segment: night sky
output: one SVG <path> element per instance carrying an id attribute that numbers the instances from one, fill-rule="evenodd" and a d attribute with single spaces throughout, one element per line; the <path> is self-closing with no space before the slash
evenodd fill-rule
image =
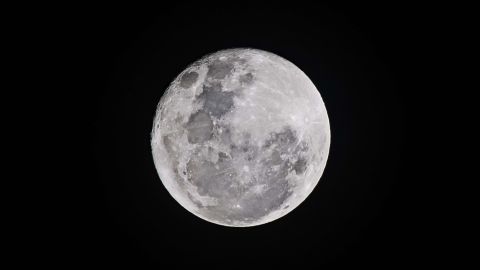
<path id="1" fill-rule="evenodd" d="M 65 204 L 60 212 L 66 216 L 59 228 L 61 236 L 57 259 L 69 264 L 113 266 L 137 266 L 147 264 L 166 269 L 176 269 L 166 265 L 228 268 L 232 266 L 274 265 L 285 266 L 409 266 L 422 256 L 423 228 L 419 221 L 418 199 L 411 189 L 421 179 L 413 171 L 411 153 L 420 143 L 412 139 L 412 129 L 409 125 L 412 112 L 411 96 L 418 94 L 412 86 L 415 79 L 409 60 L 414 52 L 414 41 L 421 33 L 412 31 L 415 8 L 409 6 L 361 4 L 337 5 L 264 5 L 254 2 L 225 3 L 219 4 L 172 4 L 149 8 L 109 6 L 79 9 L 58 34 L 67 34 L 65 58 L 74 63 L 75 80 L 65 87 L 66 107 L 74 105 L 81 109 L 60 115 L 66 124 L 73 117 L 79 120 L 70 126 L 76 135 L 72 142 L 78 154 L 71 158 L 70 167 L 64 169 L 68 192 L 62 194 L 71 204 Z M 327 165 L 321 180 L 309 197 L 297 208 L 284 217 L 265 225 L 247 228 L 229 228 L 209 223 L 184 210 L 169 194 L 162 184 L 155 169 L 150 149 L 150 133 L 157 103 L 170 82 L 188 65 L 208 53 L 235 47 L 250 47 L 272 52 L 286 58 L 304 71 L 320 91 L 329 115 L 332 139 Z"/>

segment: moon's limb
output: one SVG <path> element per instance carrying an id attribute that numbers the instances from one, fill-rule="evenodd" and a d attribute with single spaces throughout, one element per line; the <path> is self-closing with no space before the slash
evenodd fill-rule
<path id="1" fill-rule="evenodd" d="M 174 80 L 159 102 L 154 122 L 151 144 L 155 164 L 162 182 L 173 197 L 186 209 L 201 218 L 220 225 L 241 227 L 259 225 L 275 220 L 293 210 L 310 194 L 318 182 L 325 167 L 330 145 L 330 126 L 325 106 L 319 92 L 307 76 L 292 63 L 274 54 L 254 49 L 233 49 L 220 51 L 204 57 L 191 65 Z"/>

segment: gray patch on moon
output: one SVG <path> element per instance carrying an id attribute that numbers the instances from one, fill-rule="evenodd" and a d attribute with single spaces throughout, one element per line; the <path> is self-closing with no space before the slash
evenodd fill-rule
<path id="1" fill-rule="evenodd" d="M 187 136 L 189 143 L 195 144 L 203 142 L 209 140 L 212 136 L 213 122 L 209 115 L 203 111 L 199 111 L 191 116 L 185 127 L 188 132 Z"/>
<path id="2" fill-rule="evenodd" d="M 240 144 L 232 144 L 229 153 L 218 151 L 218 162 L 211 162 L 203 155 L 193 154 L 187 164 L 188 176 L 189 181 L 194 185 L 201 196 L 208 196 L 217 200 L 219 204 L 210 206 L 200 209 L 201 213 L 212 219 L 220 221 L 230 220 L 231 222 L 240 221 L 254 221 L 260 219 L 269 213 L 280 208 L 292 194 L 294 187 L 287 181 L 286 177 L 294 168 L 300 170 L 307 167 L 306 160 L 297 160 L 295 168 L 285 156 L 289 154 L 288 149 L 296 149 L 291 152 L 307 151 L 309 149 L 302 146 L 295 134 L 290 128 L 286 127 L 280 132 L 271 134 L 271 138 L 265 142 L 262 147 L 250 143 L 250 134 L 245 133 Z M 242 168 L 239 164 L 249 167 L 249 173 L 242 173 Z M 269 168 L 264 170 L 261 168 Z"/>
<path id="3" fill-rule="evenodd" d="M 239 77 L 239 81 L 243 84 L 250 84 L 252 83 L 254 78 L 253 74 L 249 72 L 249 73 L 244 74 Z"/>
<path id="4" fill-rule="evenodd" d="M 197 80 L 199 76 L 200 75 L 196 72 L 191 71 L 193 72 L 188 72 L 183 75 L 180 81 L 180 86 L 184 88 L 188 88 L 192 86 Z"/>
<path id="5" fill-rule="evenodd" d="M 233 100 L 234 92 L 227 92 L 221 91 L 221 85 L 217 83 L 212 85 L 203 85 L 203 91 L 198 97 L 198 101 L 204 101 L 203 109 L 210 114 L 215 117 L 219 118 L 231 110 L 234 104 Z"/>
<path id="6" fill-rule="evenodd" d="M 196 186 L 199 194 L 203 196 L 211 196 L 209 197 L 220 199 L 228 194 L 233 182 L 231 179 L 235 176 L 236 172 L 232 165 L 225 162 L 220 163 L 215 163 L 201 159 L 191 159 L 187 164 L 188 179 Z M 219 164 L 218 169 L 214 166 Z"/>
<path id="7" fill-rule="evenodd" d="M 302 157 L 301 157 L 294 163 L 293 167 L 297 175 L 300 174 L 302 174 L 306 169 L 308 164 L 306 159 Z"/>
<path id="8" fill-rule="evenodd" d="M 220 125 L 216 125 L 216 137 L 217 137 L 220 144 L 223 145 L 229 146 L 233 144 L 232 140 L 232 136 L 231 132 L 230 127 L 229 127 L 225 125 L 219 124 Z"/>
<path id="9" fill-rule="evenodd" d="M 297 139 L 294 133 L 291 128 L 285 127 L 284 126 L 283 131 L 270 134 L 270 138 L 265 142 L 264 147 L 265 148 L 267 148 L 271 146 L 276 143 L 280 145 L 288 145 L 294 143 Z"/>
<path id="10" fill-rule="evenodd" d="M 223 152 L 219 152 L 218 155 L 218 161 L 221 162 L 225 162 L 223 161 L 227 160 L 228 156 L 227 154 Z"/>
<path id="11" fill-rule="evenodd" d="M 262 161 L 266 168 L 270 168 L 266 170 L 266 177 L 281 178 L 285 177 L 290 172 L 294 170 L 296 174 L 300 174 L 304 172 L 308 166 L 308 162 L 302 155 L 308 151 L 309 149 L 306 143 L 302 141 L 298 141 L 297 137 L 290 127 L 284 127 L 284 130 L 280 132 L 271 134 L 271 137 L 263 144 L 263 151 L 271 154 L 266 159 Z M 292 163 L 291 158 L 282 158 L 285 154 L 290 157 L 294 157 L 297 159 Z M 281 166 L 275 170 L 276 166 Z"/>
<path id="12" fill-rule="evenodd" d="M 213 62 L 209 64 L 208 68 L 207 77 L 210 77 L 214 79 L 223 79 L 229 74 L 230 74 L 234 67 L 233 63 L 230 61 L 214 60 Z"/>
<path id="13" fill-rule="evenodd" d="M 166 149 L 168 153 L 173 154 L 174 154 L 173 146 L 173 142 L 170 135 L 166 135 L 164 136 L 163 137 L 163 144 L 164 144 Z"/>

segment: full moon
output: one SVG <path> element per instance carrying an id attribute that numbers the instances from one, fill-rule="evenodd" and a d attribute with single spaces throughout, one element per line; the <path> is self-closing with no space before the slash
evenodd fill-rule
<path id="1" fill-rule="evenodd" d="M 239 48 L 219 51 L 203 57 L 190 65 L 174 79 L 158 103 L 151 134 L 151 144 L 154 162 L 161 181 L 173 198 L 188 211 L 207 221 L 225 226 L 242 227 L 254 226 L 267 223 L 286 215 L 302 203 L 312 191 L 319 181 L 325 168 L 330 146 L 330 127 L 327 112 L 320 93 L 306 74 L 291 62 L 270 52 L 255 49 Z"/>

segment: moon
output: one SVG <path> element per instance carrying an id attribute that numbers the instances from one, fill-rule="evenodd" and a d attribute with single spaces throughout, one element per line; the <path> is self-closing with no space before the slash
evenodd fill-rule
<path id="1" fill-rule="evenodd" d="M 330 146 L 330 125 L 325 105 L 318 90 L 306 74 L 291 62 L 273 53 L 251 48 L 239 48 L 219 51 L 205 56 L 190 65 L 174 79 L 159 101 L 154 119 L 151 140 L 153 159 L 161 181 L 173 198 L 188 211 L 205 220 L 220 225 L 235 227 L 245 227 L 265 224 L 286 215 L 302 203 L 312 191 L 319 181 L 325 168 Z"/>

